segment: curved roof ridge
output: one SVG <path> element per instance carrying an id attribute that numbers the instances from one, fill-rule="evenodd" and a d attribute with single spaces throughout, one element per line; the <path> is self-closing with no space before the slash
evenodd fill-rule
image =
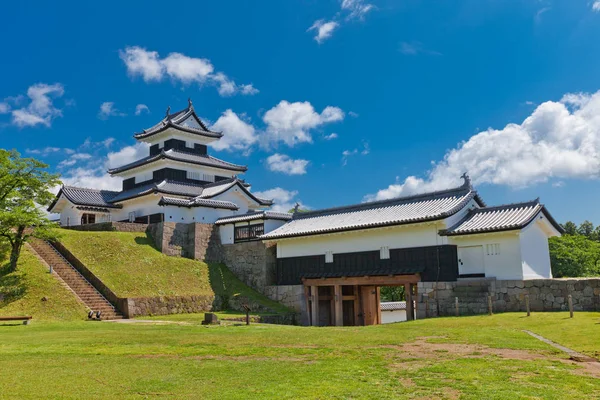
<path id="1" fill-rule="evenodd" d="M 223 136 L 222 132 L 213 131 L 208 128 L 197 115 L 193 106 L 190 100 L 188 100 L 188 107 L 185 108 L 174 113 L 170 113 L 170 108 L 168 108 L 165 117 L 160 121 L 151 127 L 134 134 L 135 139 L 151 136 L 164 130 L 170 127 L 172 127 L 193 133 L 214 138 L 219 138 Z M 184 121 L 191 116 L 198 123 L 201 129 L 179 125 Z"/>
<path id="2" fill-rule="evenodd" d="M 508 203 L 492 206 L 487 206 L 470 210 L 470 212 L 482 212 L 498 210 L 505 209 L 513 208 L 521 206 L 524 207 L 538 204 L 544 206 L 540 202 L 540 198 L 535 198 L 537 199 L 521 202 Z"/>
<path id="3" fill-rule="evenodd" d="M 361 203 L 351 205 L 334 207 L 311 211 L 304 212 L 295 214 L 294 219 L 301 219 L 314 217 L 326 214 L 340 213 L 358 211 L 366 209 L 377 208 L 380 206 L 389 206 L 397 203 L 410 202 L 421 200 L 433 200 L 444 197 L 447 197 L 455 193 L 465 195 L 473 192 L 473 197 L 477 197 L 480 204 L 485 205 L 475 190 L 464 185 L 458 187 L 442 190 L 388 199 Z"/>

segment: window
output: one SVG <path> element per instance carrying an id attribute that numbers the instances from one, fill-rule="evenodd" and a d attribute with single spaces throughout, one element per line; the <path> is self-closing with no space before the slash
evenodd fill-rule
<path id="1" fill-rule="evenodd" d="M 254 240 L 260 236 L 264 234 L 264 224 L 254 224 L 256 225 L 236 226 L 234 229 L 234 242 L 240 242 Z"/>
<path id="2" fill-rule="evenodd" d="M 328 263 L 333 263 L 333 252 L 331 251 L 327 251 L 325 254 L 325 262 Z"/>
<path id="3" fill-rule="evenodd" d="M 498 243 L 494 243 L 496 244 L 486 244 L 486 253 L 488 256 L 492 256 L 499 255 L 500 253 L 500 244 Z"/>
<path id="4" fill-rule="evenodd" d="M 201 180 L 201 175 L 199 172 L 193 171 L 187 171 L 187 179 L 194 180 Z"/>
<path id="5" fill-rule="evenodd" d="M 81 225 L 93 224 L 96 222 L 95 217 L 96 217 L 95 214 L 85 213 L 84 213 L 81 218 Z"/>
<path id="6" fill-rule="evenodd" d="M 389 259 L 390 257 L 390 255 L 389 246 L 384 246 L 380 248 L 380 259 Z"/>

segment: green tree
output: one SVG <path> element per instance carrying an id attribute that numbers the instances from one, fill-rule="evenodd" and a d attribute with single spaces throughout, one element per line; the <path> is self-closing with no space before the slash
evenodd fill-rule
<path id="1" fill-rule="evenodd" d="M 582 235 L 565 235 L 561 237 L 554 237 L 549 239 L 550 257 L 553 276 L 558 278 L 565 277 L 573 277 L 596 276 L 600 275 L 600 242 L 593 241 Z"/>
<path id="2" fill-rule="evenodd" d="M 10 262 L 9 267 L 10 271 L 15 271 L 22 247 L 29 238 L 34 237 L 45 239 L 51 239 L 54 235 L 51 228 L 58 226 L 49 221 L 40 207 L 48 205 L 54 197 L 50 189 L 60 184 L 59 175 L 48 173 L 46 164 L 32 158 L 22 158 L 18 152 L 0 149 L 0 237 L 10 245 Z"/>
<path id="3" fill-rule="evenodd" d="M 565 234 L 572 235 L 576 235 L 577 233 L 577 228 L 576 224 L 571 221 L 567 221 L 563 226 L 564 230 L 565 230 Z"/>
<path id="4" fill-rule="evenodd" d="M 404 286 L 388 286 L 386 287 L 381 287 L 380 290 L 381 301 L 387 302 L 392 301 L 401 301 L 405 300 L 404 293 Z"/>
<path id="5" fill-rule="evenodd" d="M 594 227 L 593 223 L 587 220 L 586 220 L 578 227 L 577 232 L 579 234 L 593 240 L 594 239 L 593 235 L 594 231 Z"/>

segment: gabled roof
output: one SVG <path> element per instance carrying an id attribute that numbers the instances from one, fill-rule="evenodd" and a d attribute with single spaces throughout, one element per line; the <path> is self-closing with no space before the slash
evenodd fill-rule
<path id="1" fill-rule="evenodd" d="M 292 219 L 292 214 L 288 213 L 283 213 L 263 210 L 263 211 L 248 212 L 246 214 L 228 217 L 219 218 L 214 224 L 221 225 L 256 220 L 267 220 L 265 219 L 288 221 Z"/>
<path id="2" fill-rule="evenodd" d="M 166 159 L 193 164 L 206 166 L 240 172 L 248 171 L 246 166 L 233 164 L 208 155 L 201 155 L 187 152 L 175 149 L 170 149 L 166 151 L 164 150 L 155 155 L 145 157 L 129 164 L 108 170 L 108 174 L 115 174 L 119 173 L 164 159 Z"/>
<path id="3" fill-rule="evenodd" d="M 196 114 L 193 106 L 191 100 L 188 100 L 188 106 L 187 108 L 172 114 L 170 112 L 170 106 L 167 110 L 165 117 L 157 124 L 134 135 L 134 138 L 139 139 L 146 138 L 161 132 L 169 128 L 174 128 L 183 131 L 201 136 L 212 138 L 219 138 L 223 136 L 222 132 L 217 132 L 209 130 Z M 191 118 L 196 121 L 199 126 L 199 128 L 185 124 L 187 119 Z"/>
<path id="4" fill-rule="evenodd" d="M 540 202 L 537 199 L 529 202 L 517 203 L 476 209 L 470 210 L 463 219 L 453 226 L 445 230 L 440 231 L 440 235 L 450 236 L 516 230 L 524 228 L 542 212 L 547 219 L 558 232 L 563 233 L 563 229 L 554 219 Z"/>
<path id="5" fill-rule="evenodd" d="M 151 193 L 160 193 L 167 194 L 190 197 L 195 197 L 202 193 L 203 189 L 203 185 L 198 185 L 168 180 L 164 180 L 158 183 L 153 182 L 133 188 L 133 189 L 128 190 L 117 193 L 110 201 L 112 203 L 118 202 L 142 196 Z"/>
<path id="6" fill-rule="evenodd" d="M 211 198 L 219 195 L 229 190 L 234 186 L 238 186 L 245 194 L 259 204 L 265 206 L 273 204 L 272 200 L 264 199 L 257 197 L 248 190 L 248 185 L 244 182 L 236 178 L 232 178 L 231 180 L 226 180 L 218 182 L 204 186 L 204 190 L 199 197 L 204 198 Z"/>
<path id="7" fill-rule="evenodd" d="M 198 198 L 190 199 L 185 199 L 166 197 L 162 197 L 158 203 L 160 206 L 169 205 L 192 208 L 193 207 L 199 207 L 220 208 L 225 209 L 236 210 L 239 208 L 234 202 L 215 200 Z"/>
<path id="8" fill-rule="evenodd" d="M 348 206 L 294 214 L 293 218 L 290 222 L 271 232 L 260 237 L 266 240 L 347 231 L 438 220 L 443 219 L 454 214 L 467 205 L 470 200 L 475 199 L 479 206 L 486 206 L 475 190 L 471 186 L 467 179 L 464 185 L 451 189 L 423 194 L 380 201 L 370 202 Z"/>
<path id="9" fill-rule="evenodd" d="M 85 206 L 109 208 L 121 208 L 121 206 L 115 205 L 110 203 L 112 198 L 119 193 L 115 191 L 99 190 L 69 186 L 63 186 L 58 193 L 53 201 L 47 209 L 50 212 L 54 207 L 62 195 L 63 195 L 72 203 L 79 206 Z"/>

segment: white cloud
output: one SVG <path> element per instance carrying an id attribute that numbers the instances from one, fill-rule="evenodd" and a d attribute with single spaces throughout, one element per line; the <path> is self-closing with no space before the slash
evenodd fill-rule
<path id="1" fill-rule="evenodd" d="M 38 125 L 43 125 L 49 128 L 53 119 L 62 115 L 61 110 L 55 107 L 53 103 L 53 99 L 61 97 L 64 93 L 63 85 L 58 83 L 50 85 L 41 83 L 28 87 L 27 94 L 31 102 L 25 107 L 12 110 L 12 123 L 19 127 L 30 127 Z M 8 108 L 4 107 L 8 113 Z M 21 97 L 16 98 L 20 101 Z"/>
<path id="2" fill-rule="evenodd" d="M 215 72 L 215 68 L 208 59 L 191 57 L 180 53 L 171 53 L 166 57 L 161 59 L 158 52 L 147 50 L 138 46 L 132 46 L 120 51 L 120 57 L 126 65 L 128 73 L 131 77 L 141 76 L 145 82 L 161 81 L 164 77 L 168 76 L 175 82 L 179 82 L 185 85 L 196 83 L 200 85 L 211 84 L 216 86 L 220 95 L 229 96 L 239 93 L 246 95 L 252 95 L 259 92 L 250 84 L 238 85 L 222 72 Z"/>
<path id="3" fill-rule="evenodd" d="M 276 153 L 272 155 L 267 158 L 267 165 L 268 169 L 275 172 L 279 172 L 283 173 L 287 175 L 301 175 L 306 174 L 306 168 L 310 162 L 308 160 L 298 159 L 291 159 L 288 155 Z"/>
<path id="4" fill-rule="evenodd" d="M 0 102 L 0 114 L 5 114 L 9 113 L 11 108 L 10 105 L 6 102 Z"/>
<path id="5" fill-rule="evenodd" d="M 46 147 L 42 149 L 31 149 L 27 148 L 25 151 L 26 153 L 31 154 L 41 155 L 45 156 L 49 154 L 58 152 L 62 150 L 61 148 L 55 147 Z"/>
<path id="6" fill-rule="evenodd" d="M 339 27 L 339 23 L 332 21 L 325 22 L 323 19 L 321 19 L 314 22 L 313 25 L 306 31 L 312 31 L 312 30 L 316 31 L 316 36 L 315 34 L 314 38 L 320 45 L 324 41 L 332 36 L 334 30 Z"/>
<path id="7" fill-rule="evenodd" d="M 337 133 L 332 133 L 323 137 L 325 138 L 323 139 L 328 140 L 332 140 L 338 138 L 338 137 Z"/>
<path id="8" fill-rule="evenodd" d="M 271 210 L 278 212 L 287 212 L 294 208 L 295 204 L 299 203 L 301 208 L 305 209 L 310 207 L 302 204 L 301 200 L 297 199 L 298 191 L 290 191 L 283 189 L 279 187 L 276 187 L 271 189 L 259 192 L 254 192 L 255 195 L 261 198 L 266 199 L 271 199 L 274 201 L 274 205 L 272 206 Z"/>
<path id="9" fill-rule="evenodd" d="M 57 168 L 62 168 L 74 165 L 80 161 L 89 160 L 92 158 L 92 155 L 87 153 L 74 153 L 68 158 L 63 160 L 58 164 Z"/>
<path id="10" fill-rule="evenodd" d="M 361 155 L 368 155 L 370 152 L 369 142 L 363 141 L 363 147 L 361 151 L 357 148 L 356 148 L 352 150 L 344 150 L 342 153 L 342 164 L 343 166 L 347 165 L 347 164 L 349 157 L 360 154 Z"/>
<path id="11" fill-rule="evenodd" d="M 596 0 L 592 5 L 592 10 L 598 12 L 600 12 L 600 0 Z"/>
<path id="12" fill-rule="evenodd" d="M 148 106 L 144 104 L 137 104 L 135 110 L 135 115 L 138 116 L 140 115 L 144 112 L 148 113 L 150 112 Z"/>
<path id="13" fill-rule="evenodd" d="M 116 138 L 109 137 L 101 142 L 101 143 L 104 147 L 108 148 L 114 143 L 115 139 Z"/>
<path id="14" fill-rule="evenodd" d="M 366 14 L 370 11 L 374 9 L 373 5 L 365 2 L 362 0 L 342 0 L 341 5 L 341 9 L 346 11 L 349 13 L 346 18 L 347 20 L 356 19 L 363 20 Z"/>
<path id="15" fill-rule="evenodd" d="M 254 88 L 253 84 L 243 84 L 241 85 L 240 86 L 240 90 L 242 94 L 247 95 L 254 95 L 259 93 L 259 90 L 255 88 Z"/>
<path id="16" fill-rule="evenodd" d="M 443 55 L 439 52 L 435 51 L 424 48 L 422 43 L 417 41 L 411 42 L 401 42 L 399 46 L 399 50 L 402 54 L 407 55 L 414 55 L 423 54 L 437 56 Z"/>
<path id="17" fill-rule="evenodd" d="M 61 180 L 65 185 L 104 190 L 110 190 L 119 191 L 122 187 L 122 179 L 118 177 L 112 177 L 106 173 L 103 167 L 93 168 L 80 168 L 71 169 L 61 176 Z"/>
<path id="18" fill-rule="evenodd" d="M 221 139 L 210 144 L 210 146 L 216 150 L 227 150 L 231 151 L 236 150 L 243 150 L 247 151 L 258 139 L 254 127 L 243 119 L 245 117 L 242 113 L 242 118 L 230 109 L 227 109 L 211 127 L 209 128 L 214 131 L 222 131 L 224 134 Z"/>
<path id="19" fill-rule="evenodd" d="M 359 116 L 359 114 L 353 111 L 349 111 L 348 114 L 350 116 L 354 118 L 360 117 Z"/>
<path id="20" fill-rule="evenodd" d="M 114 168 L 122 166 L 130 163 L 140 159 L 149 155 L 149 146 L 147 143 L 139 142 L 134 145 L 125 147 L 118 151 L 114 152 L 110 152 L 107 154 L 106 165 L 107 168 Z"/>
<path id="21" fill-rule="evenodd" d="M 311 130 L 324 124 L 343 120 L 344 116 L 344 112 L 339 108 L 330 106 L 326 107 L 320 114 L 315 111 L 312 105 L 308 102 L 297 102 L 293 103 L 283 100 L 276 106 L 267 111 L 263 117 L 263 121 L 267 124 L 266 133 L 266 140 L 270 143 L 284 142 L 289 146 L 293 146 L 298 143 L 307 142 L 312 142 Z"/>
<path id="22" fill-rule="evenodd" d="M 425 178 L 410 176 L 403 181 L 398 179 L 395 183 L 376 193 L 365 196 L 366 200 L 384 199 L 413 193 L 446 188 L 460 184 L 460 175 L 467 171 L 475 184 L 493 184 L 520 188 L 554 179 L 597 179 L 600 175 L 600 91 L 593 94 L 578 93 L 565 95 L 560 101 L 548 101 L 537 106 L 533 113 L 520 124 L 509 124 L 501 129 L 490 129 L 478 133 L 448 152 L 441 161 L 433 164 L 433 168 L 427 173 Z"/>
<path id="23" fill-rule="evenodd" d="M 124 117 L 126 114 L 120 111 L 114 107 L 114 102 L 105 102 L 100 105 L 100 109 L 98 113 L 98 118 L 104 120 L 105 120 L 112 116 Z"/>

